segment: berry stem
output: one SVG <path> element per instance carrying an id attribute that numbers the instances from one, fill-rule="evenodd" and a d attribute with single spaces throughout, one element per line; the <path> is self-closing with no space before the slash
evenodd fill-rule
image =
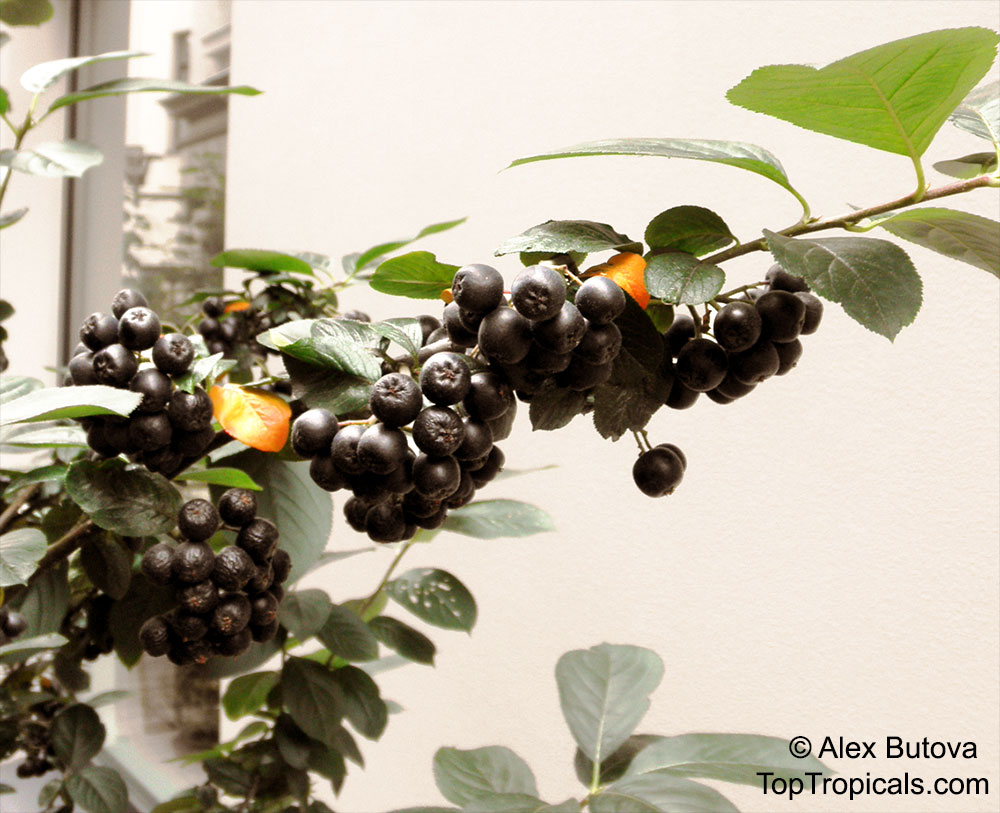
<path id="1" fill-rule="evenodd" d="M 917 203 L 969 192 L 978 188 L 997 186 L 997 179 L 990 175 L 983 175 L 970 179 L 957 182 L 926 190 L 922 195 L 916 191 L 901 198 L 855 211 L 836 217 L 825 219 L 813 219 L 779 230 L 778 234 L 789 237 L 836 228 L 845 228 L 873 216 L 890 212 L 911 206 Z M 703 259 L 705 263 L 718 264 L 749 253 L 767 250 L 766 240 L 762 238 L 720 251 Z"/>
<path id="2" fill-rule="evenodd" d="M 400 548 L 375 590 L 366 598 L 360 607 L 358 612 L 359 616 L 363 616 L 389 581 L 392 574 L 405 554 L 417 540 L 419 532 Z"/>
<path id="3" fill-rule="evenodd" d="M 59 562 L 69 557 L 79 546 L 81 537 L 95 525 L 90 519 L 85 519 L 77 524 L 53 544 L 49 546 L 45 554 L 38 562 L 35 571 L 29 579 L 28 586 L 41 574 Z"/>
<path id="4" fill-rule="evenodd" d="M 32 486 L 22 491 L 0 515 L 0 533 L 6 530 L 9 524 L 15 520 L 22 506 L 26 504 L 38 491 L 41 487 L 40 483 Z"/>
<path id="5" fill-rule="evenodd" d="M 688 309 L 693 319 L 695 331 L 695 338 L 700 338 L 702 331 L 701 327 L 702 323 L 702 320 L 696 309 L 693 305 L 687 305 Z"/>

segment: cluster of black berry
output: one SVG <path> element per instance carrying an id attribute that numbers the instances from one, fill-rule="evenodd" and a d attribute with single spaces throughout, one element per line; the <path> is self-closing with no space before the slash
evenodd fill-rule
<path id="1" fill-rule="evenodd" d="M 267 349 L 254 340 L 255 336 L 273 326 L 269 317 L 248 305 L 244 307 L 232 307 L 236 302 L 227 304 L 222 297 L 211 297 L 203 301 L 202 306 L 203 317 L 198 325 L 198 332 L 203 338 L 210 354 L 222 353 L 225 357 L 235 357 L 238 344 L 245 346 L 254 354 L 261 358 L 266 357 Z"/>
<path id="2" fill-rule="evenodd" d="M 0 606 L 0 646 L 5 645 L 22 634 L 27 628 L 27 620 L 22 614 L 5 606 Z"/>
<path id="3" fill-rule="evenodd" d="M 274 637 L 278 629 L 277 612 L 291 565 L 289 554 L 278 546 L 279 531 L 271 521 L 256 517 L 257 503 L 251 491 L 231 488 L 222 495 L 217 508 L 204 498 L 186 501 L 178 514 L 178 528 L 185 541 L 176 545 L 162 541 L 147 549 L 141 561 L 141 571 L 154 583 L 173 588 L 177 606 L 166 613 L 152 617 L 142 625 L 138 636 L 143 649 L 152 656 L 166 655 L 174 664 L 204 663 L 215 655 L 236 656 L 247 650 L 253 641 L 264 642 Z M 215 553 L 206 541 L 217 532 L 221 523 L 238 530 L 236 542 Z"/>
<path id="4" fill-rule="evenodd" d="M 442 333 L 438 336 L 432 334 L 431 341 L 446 341 L 460 348 L 475 348 L 514 389 L 521 400 L 528 401 L 544 388 L 555 386 L 578 391 L 587 391 L 608 381 L 623 338 L 614 320 L 625 309 L 625 295 L 618 285 L 606 277 L 596 276 L 586 280 L 577 290 L 572 302 L 567 299 L 568 291 L 564 276 L 550 265 L 534 265 L 522 270 L 510 286 L 510 304 L 504 295 L 504 280 L 498 271 L 486 265 L 474 264 L 459 269 L 452 282 L 453 301 L 444 308 Z"/>
<path id="5" fill-rule="evenodd" d="M 25 760 L 16 768 L 16 775 L 20 778 L 26 778 L 42 776 L 56 767 L 51 760 L 55 753 L 50 737 L 50 727 L 55 714 L 64 707 L 64 703 L 57 699 L 48 699 L 30 706 L 30 713 L 19 720 L 16 740 L 17 748 L 25 753 Z"/>
<path id="6" fill-rule="evenodd" d="M 81 340 L 69 365 L 70 382 L 76 386 L 98 384 L 129 389 L 142 395 L 142 400 L 130 417 L 91 417 L 80 420 L 87 429 L 88 445 L 99 455 L 110 457 L 125 454 L 153 471 L 169 473 L 203 454 L 215 437 L 212 427 L 213 406 L 205 390 L 197 386 L 192 393 L 175 389 L 172 378 L 186 373 L 195 355 L 194 345 L 181 333 L 161 334 L 161 323 L 157 314 L 149 308 L 141 293 L 125 288 L 114 296 L 110 313 L 93 313 L 83 323 L 79 332 Z M 143 360 L 142 351 L 150 351 L 151 365 Z"/>
<path id="7" fill-rule="evenodd" d="M 715 314 L 711 332 L 714 340 L 702 334 L 690 316 L 681 313 L 663 335 L 665 352 L 662 373 L 672 383 L 666 406 L 682 409 L 692 406 L 702 392 L 717 403 L 727 404 L 750 393 L 761 382 L 774 375 L 784 375 L 797 364 L 803 349 L 799 337 L 817 331 L 823 312 L 822 302 L 810 291 L 803 278 L 791 275 L 776 264 L 766 274 L 766 286 L 750 290 L 744 298 L 728 302 Z"/>

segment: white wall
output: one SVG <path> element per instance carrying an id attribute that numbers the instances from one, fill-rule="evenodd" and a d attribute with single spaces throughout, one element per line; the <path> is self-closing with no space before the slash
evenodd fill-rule
<path id="1" fill-rule="evenodd" d="M 441 566 L 457 574 L 478 598 L 480 616 L 472 637 L 432 630 L 439 649 L 436 669 L 413 665 L 379 678 L 386 694 L 404 705 L 378 744 L 365 746 L 367 770 L 353 769 L 336 809 L 374 811 L 437 800 L 430 763 L 437 746 L 508 745 L 534 765 L 546 800 L 582 794 L 569 765 L 573 747 L 559 711 L 552 668 L 561 652 L 606 641 L 650 646 L 666 660 L 666 676 L 641 731 L 749 731 L 785 736 L 975 740 L 977 761 L 829 763 L 847 775 L 987 776 L 989 798 L 891 797 L 801 799 L 797 810 L 996 810 L 998 802 L 998 282 L 983 272 L 907 245 L 924 279 L 924 307 L 893 345 L 867 332 L 832 306 L 795 372 L 725 409 L 707 401 L 686 412 L 662 411 L 649 427 L 653 440 L 677 442 L 690 458 L 685 482 L 671 498 L 653 501 L 638 493 L 630 479 L 634 444 L 602 442 L 582 417 L 558 434 L 531 433 L 525 414 L 504 449 L 512 468 L 558 463 L 561 468 L 495 484 L 481 494 L 534 500 L 554 515 L 558 534 L 490 543 L 445 535 L 408 555 L 408 566 Z M 549 218 L 589 218 L 639 236 L 653 214 L 689 202 L 717 210 L 742 239 L 795 221 L 798 205 L 783 190 L 756 176 L 718 165 L 653 159 L 577 159 L 497 172 L 518 156 L 604 136 L 726 137 L 758 143 L 776 153 L 817 214 L 828 215 L 906 194 L 914 184 L 908 160 L 805 131 L 728 105 L 723 93 L 758 65 L 776 62 L 822 63 L 878 43 L 936 28 L 1000 24 L 996 4 L 983 2 L 492 3 L 280 2 L 236 0 L 233 11 L 233 81 L 261 87 L 265 95 L 231 102 L 228 245 L 345 253 L 466 213 L 468 225 L 426 243 L 448 262 L 488 261 L 501 240 Z M 389 550 L 335 565 L 316 579 L 338 601 L 370 591 L 390 559 Z M 436 308 L 359 290 L 344 298 L 378 318 Z M 983 149 L 979 141 L 946 126 L 927 162 Z M 753 788 L 725 789 L 744 810 L 785 809 Z M 770 261 L 755 254 L 728 265 L 732 281 L 756 280 Z M 996 190 L 979 192 L 954 204 L 997 218 Z M 334 549 L 359 544 L 342 520 L 338 495 Z M 518 263 L 503 258 L 495 263 L 512 279 Z"/>

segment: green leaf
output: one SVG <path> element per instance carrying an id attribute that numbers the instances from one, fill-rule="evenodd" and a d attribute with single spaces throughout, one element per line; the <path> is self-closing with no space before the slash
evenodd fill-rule
<path id="1" fill-rule="evenodd" d="M 264 489 L 257 495 L 258 515 L 271 519 L 281 531 L 280 546 L 289 553 L 292 563 L 291 572 L 286 587 L 301 577 L 321 555 L 330 536 L 333 518 L 333 505 L 327 493 L 317 488 L 309 475 L 309 462 L 282 461 L 276 455 L 253 450 L 249 450 L 231 458 L 232 467 L 241 469 Z"/>
<path id="2" fill-rule="evenodd" d="M 172 610 L 176 603 L 170 590 L 152 583 L 141 573 L 137 573 L 132 576 L 128 591 L 123 599 L 115 602 L 111 609 L 110 626 L 114 642 L 115 653 L 124 665 L 128 667 L 134 666 L 139 660 L 143 653 L 138 637 L 139 630 L 144 622 L 153 616 Z"/>
<path id="3" fill-rule="evenodd" d="M 599 794 L 591 798 L 589 807 L 592 813 L 620 813 L 624 810 L 634 813 L 674 813 L 679 810 L 688 813 L 739 813 L 738 809 L 719 792 L 707 786 L 678 777 L 666 775 L 651 774 L 646 776 L 628 777 L 607 787 Z"/>
<path id="4" fill-rule="evenodd" d="M 92 415 L 113 415 L 126 416 L 131 413 L 142 399 L 141 394 L 102 385 L 48 388 L 33 391 L 5 403 L 0 425 L 7 425 L 13 423 L 75 418 Z"/>
<path id="5" fill-rule="evenodd" d="M 474 537 L 488 539 L 523 537 L 556 530 L 552 519 L 545 511 L 531 504 L 519 501 L 506 499 L 475 501 L 461 508 L 451 511 L 442 526 L 443 530 Z"/>
<path id="6" fill-rule="evenodd" d="M 363 736 L 372 740 L 378 739 L 384 731 L 388 718 L 388 711 L 382 699 L 377 685 L 370 675 L 357 667 L 347 665 L 333 671 L 333 677 L 340 686 L 342 691 L 345 715 L 355 729 Z"/>
<path id="7" fill-rule="evenodd" d="M 82 142 L 69 140 L 61 142 L 45 142 L 30 150 L 22 150 L 6 149 L 0 150 L 0 166 L 5 166 L 23 173 L 50 178 L 80 177 L 89 169 L 102 163 L 103 155 L 97 148 Z"/>
<path id="8" fill-rule="evenodd" d="M 125 813 L 128 809 L 128 795 L 126 786 L 120 775 L 113 769 L 101 766 L 87 765 L 76 772 L 68 775 L 65 780 L 65 787 L 73 801 L 88 813 Z"/>
<path id="9" fill-rule="evenodd" d="M 371 391 L 372 381 L 349 374 L 300 361 L 286 355 L 283 360 L 291 381 L 294 397 L 302 401 L 311 408 L 322 407 L 339 416 L 366 409 Z"/>
<path id="10" fill-rule="evenodd" d="M 477 610 L 473 596 L 455 576 L 443 570 L 428 568 L 416 568 L 408 571 L 386 584 L 387 595 L 401 606 L 428 623 L 446 629 L 470 631 L 476 622 Z"/>
<path id="11" fill-rule="evenodd" d="M 133 555 L 121 545 L 109 539 L 105 533 L 91 537 L 82 547 L 80 561 L 84 571 L 93 585 L 116 600 L 123 598 L 127 593 L 132 574 Z"/>
<path id="12" fill-rule="evenodd" d="M 328 596 L 323 590 L 311 589 L 290 592 L 283 598 L 279 608 L 279 621 L 300 641 L 304 641 L 318 633 L 323 627 L 329 617 L 332 605 Z"/>
<path id="13" fill-rule="evenodd" d="M 359 254 L 355 262 L 355 269 L 363 270 L 379 258 L 406 246 L 425 236 L 449 230 L 466 222 L 467 218 L 459 219 L 435 224 L 425 227 L 414 237 L 396 241 L 392 241 L 375 246 Z"/>
<path id="14" fill-rule="evenodd" d="M 34 94 L 43 92 L 64 76 L 84 66 L 101 62 L 127 59 L 135 57 L 149 55 L 143 52 L 133 51 L 115 51 L 93 56 L 89 56 L 59 59 L 34 65 L 22 74 L 20 81 L 23 88 Z"/>
<path id="15" fill-rule="evenodd" d="M 644 156 L 701 160 L 724 164 L 756 173 L 778 184 L 793 194 L 808 212 L 804 199 L 790 184 L 783 168 L 777 158 L 765 149 L 749 143 L 714 140 L 676 139 L 637 139 L 613 139 L 588 142 L 570 147 L 522 158 L 511 163 L 508 168 L 537 161 L 588 156 Z"/>
<path id="16" fill-rule="evenodd" d="M 242 796 L 246 795 L 254 783 L 254 776 L 247 770 L 233 760 L 221 758 L 204 760 L 203 766 L 210 782 L 218 786 L 222 791 L 231 795 Z M 198 808 L 203 811 L 203 806 Z"/>
<path id="17" fill-rule="evenodd" d="M 344 372 L 364 381 L 375 382 L 381 375 L 381 363 L 369 348 L 376 342 L 377 334 L 367 324 L 335 319 L 316 319 L 291 324 L 269 330 L 267 336 L 283 354 L 307 363 Z M 309 335 L 302 335 L 307 328 Z"/>
<path id="18" fill-rule="evenodd" d="M 85 765 L 101 751 L 107 731 L 92 707 L 82 703 L 76 703 L 62 709 L 54 716 L 50 729 L 50 740 L 56 754 L 68 769 L 75 770 Z"/>
<path id="19" fill-rule="evenodd" d="M 68 643 L 68 639 L 58 633 L 49 633 L 45 634 L 27 637 L 23 635 L 11 642 L 0 647 L 0 663 L 5 663 L 22 661 L 35 654 L 51 649 L 57 649 Z"/>
<path id="20" fill-rule="evenodd" d="M 529 404 L 529 415 L 533 430 L 553 431 L 568 425 L 573 418 L 582 413 L 587 401 L 586 393 L 559 387 L 545 389 L 533 396 Z"/>
<path id="21" fill-rule="evenodd" d="M 974 214 L 945 208 L 927 207 L 901 211 L 891 215 L 874 219 L 875 224 L 900 238 L 932 250 L 953 259 L 962 261 L 1000 277 L 1000 223 Z"/>
<path id="22" fill-rule="evenodd" d="M 62 789 L 63 785 L 62 778 L 49 780 L 42 788 L 39 792 L 38 801 L 39 809 L 46 810 Z M 10 792 L 13 792 L 13 787 Z"/>
<path id="23" fill-rule="evenodd" d="M 716 265 L 700 260 L 691 254 L 678 251 L 667 251 L 650 257 L 645 270 L 645 284 L 650 294 L 672 304 L 685 304 L 696 305 L 709 301 L 720 292 L 725 281 L 725 272 Z"/>
<path id="24" fill-rule="evenodd" d="M 50 0 L 0 0 L 0 21 L 10 26 L 23 25 L 31 25 L 38 26 L 52 18 L 54 9 Z"/>
<path id="25" fill-rule="evenodd" d="M 433 665 L 436 648 L 434 644 L 427 636 L 393 617 L 379 616 L 368 621 L 368 625 L 377 639 L 386 646 L 409 660 L 424 664 Z"/>
<path id="26" fill-rule="evenodd" d="M 612 375 L 606 383 L 595 389 L 593 403 L 593 420 L 596 429 L 601 436 L 616 441 L 628 431 L 640 431 L 646 426 L 652 416 L 664 403 L 669 392 L 669 384 L 657 373 L 652 373 L 642 366 L 630 352 L 622 350 L 613 362 Z"/>
<path id="27" fill-rule="evenodd" d="M 954 109 L 989 69 L 996 53 L 997 34 L 984 28 L 963 28 L 930 32 L 876 46 L 818 69 L 802 65 L 775 65 L 759 68 L 726 94 L 731 103 L 778 118 L 805 128 L 911 158 L 915 164 Z"/>
<path id="28" fill-rule="evenodd" d="M 83 460 L 71 464 L 66 477 L 67 493 L 98 526 L 125 536 L 148 536 L 171 531 L 175 527 L 177 514 L 183 501 L 177 489 L 163 477 L 135 464 L 127 464 L 118 458 L 102 462 Z"/>
<path id="29" fill-rule="evenodd" d="M 21 397 L 44 387 L 43 383 L 37 379 L 26 376 L 2 375 L 0 379 L 0 405 L 5 405 Z"/>
<path id="30" fill-rule="evenodd" d="M 307 761 L 309 769 L 330 780 L 335 793 L 339 793 L 346 775 L 346 766 L 343 755 L 338 751 L 331 748 L 324 747 L 318 743 L 314 742 L 310 750 Z M 312 805 L 310 805 L 309 813 L 313 813 Z"/>
<path id="31" fill-rule="evenodd" d="M 221 700 L 222 707 L 227 717 L 234 721 L 246 715 L 256 713 L 266 702 L 268 694 L 278 681 L 279 675 L 276 671 L 261 671 L 235 678 L 228 686 Z"/>
<path id="32" fill-rule="evenodd" d="M 422 343 L 422 334 L 419 327 L 419 320 L 410 319 L 409 332 L 403 328 L 401 319 L 378 322 L 371 324 L 371 329 L 383 338 L 395 343 L 409 354 L 416 361 L 419 348 Z M 416 331 L 412 330 L 415 324 Z"/>
<path id="33" fill-rule="evenodd" d="M 950 115 L 949 120 L 957 127 L 997 145 L 1000 141 L 1000 81 L 995 81 L 972 91 Z"/>
<path id="34" fill-rule="evenodd" d="M 200 470 L 186 471 L 174 478 L 186 482 L 199 482 L 217 485 L 258 491 L 263 490 L 253 479 L 240 469 L 223 467 Z"/>
<path id="35" fill-rule="evenodd" d="M 584 220 L 549 220 L 505 241 L 495 252 L 496 256 L 526 252 L 539 252 L 562 253 L 573 251 L 589 253 L 611 250 L 642 253 L 642 245 L 633 241 L 625 235 L 617 232 L 608 224 Z"/>
<path id="36" fill-rule="evenodd" d="M 141 92 L 159 92 L 212 95 L 233 94 L 248 96 L 260 95 L 261 91 L 248 86 L 233 86 L 229 87 L 197 85 L 175 80 L 129 77 L 99 84 L 86 89 L 61 96 L 48 108 L 47 115 L 64 106 L 92 99 Z"/>
<path id="37" fill-rule="evenodd" d="M 658 374 L 664 354 L 663 339 L 649 315 L 630 296 L 626 296 L 626 308 L 614 322 L 622 334 L 622 350 L 630 354 L 650 373 Z"/>
<path id="38" fill-rule="evenodd" d="M 10 103 L 8 93 L 4 88 L 0 87 L 0 115 L 6 114 L 10 109 Z M 3 216 L 0 220 L 0 228 L 10 224 L 5 220 L 10 216 Z"/>
<path id="39" fill-rule="evenodd" d="M 269 661 L 282 650 L 283 641 L 276 636 L 269 641 L 254 645 L 241 655 L 231 658 L 215 658 L 207 663 L 204 671 L 204 675 L 215 678 L 227 678 L 245 674 L 260 667 Z"/>
<path id="40" fill-rule="evenodd" d="M 7 499 L 22 489 L 29 486 L 49 482 L 60 482 L 64 481 L 67 469 L 67 465 L 63 463 L 55 463 L 31 470 L 13 479 L 3 492 L 3 498 Z"/>
<path id="41" fill-rule="evenodd" d="M 668 209 L 654 217 L 645 230 L 644 239 L 650 249 L 659 250 L 667 249 L 700 255 L 721 249 L 737 240 L 721 217 L 711 210 L 700 206 L 684 205 Z"/>
<path id="42" fill-rule="evenodd" d="M 378 659 L 378 647 L 376 639 L 363 620 L 351 610 L 339 605 L 331 604 L 329 614 L 323 626 L 317 634 L 318 639 L 333 653 L 347 661 L 369 661 Z"/>
<path id="43" fill-rule="evenodd" d="M 287 660 L 282 670 L 282 694 L 285 706 L 295 721 L 308 735 L 333 748 L 337 731 L 344 713 L 345 704 L 340 684 L 335 680 L 332 672 L 323 665 L 302 658 L 292 657 Z"/>
<path id="44" fill-rule="evenodd" d="M 388 602 L 388 599 L 384 589 L 380 589 L 373 599 L 366 598 L 346 600 L 340 605 L 348 609 L 357 614 L 366 624 L 380 614 L 385 608 Z"/>
<path id="45" fill-rule="evenodd" d="M 694 733 L 662 738 L 643 749 L 632 762 L 626 776 L 637 776 L 655 772 L 696 779 L 705 779 L 760 786 L 759 772 L 773 772 L 777 778 L 804 778 L 810 772 L 831 773 L 816 757 L 796 758 L 790 753 L 788 740 L 776 737 L 747 734 L 709 733 Z"/>
<path id="46" fill-rule="evenodd" d="M 34 571 L 37 563 L 45 554 L 47 547 L 47 540 L 42 532 L 34 528 L 20 528 L 0 535 L 0 588 L 18 584 L 25 584 Z"/>
<path id="47" fill-rule="evenodd" d="M 29 211 L 27 207 L 22 207 L 22 208 L 0 215 L 0 229 L 3 229 L 16 223 L 24 217 Z"/>
<path id="48" fill-rule="evenodd" d="M 535 265 L 558 256 L 565 254 L 571 259 L 578 269 L 582 266 L 588 255 L 584 253 L 574 251 L 562 252 L 541 251 L 539 252 L 520 252 L 519 259 L 521 263 L 524 267 Z"/>
<path id="49" fill-rule="evenodd" d="M 196 359 L 187 372 L 173 380 L 176 388 L 188 393 L 193 393 L 196 387 L 208 381 L 207 390 L 218 377 L 232 368 L 237 362 L 233 359 L 225 359 L 221 353 L 211 355 Z"/>
<path id="50" fill-rule="evenodd" d="M 534 775 L 524 760 L 511 750 L 499 745 L 470 750 L 442 747 L 435 753 L 433 765 L 435 782 L 440 792 L 449 801 L 463 806 L 494 794 L 523 794 L 537 798 L 538 792 Z"/>
<path id="51" fill-rule="evenodd" d="M 288 272 L 309 275 L 313 275 L 312 266 L 304 260 L 293 255 L 270 250 L 256 249 L 233 249 L 223 251 L 213 257 L 210 263 L 212 266 L 222 268 L 227 267 L 244 269 L 257 272 Z"/>
<path id="52" fill-rule="evenodd" d="M 483 795 L 463 806 L 462 813 L 579 813 L 581 807 L 579 803 L 571 800 L 558 805 L 553 806 L 531 795 L 518 793 L 497 794 Z"/>
<path id="53" fill-rule="evenodd" d="M 630 736 L 616 751 L 602 761 L 599 774 L 599 785 L 606 785 L 616 781 L 623 776 L 638 753 L 651 744 L 664 738 L 654 735 L 639 734 Z M 574 769 L 577 777 L 584 786 L 589 788 L 593 777 L 593 762 L 577 747 L 574 756 Z"/>
<path id="54" fill-rule="evenodd" d="M 902 328 L 912 322 L 920 308 L 922 297 L 922 283 L 909 258 L 904 251 L 894 244 L 873 238 L 853 237 L 836 237 L 820 239 L 789 238 L 764 230 L 769 248 L 776 261 L 791 274 L 804 277 L 814 293 L 842 305 L 846 313 L 865 327 L 892 340 Z"/>
<path id="55" fill-rule="evenodd" d="M 87 447 L 86 432 L 78 425 L 66 425 L 53 422 L 37 422 L 17 425 L 0 430 L 0 445 L 16 449 L 65 448 Z"/>
<path id="56" fill-rule="evenodd" d="M 288 714 L 280 714 L 277 719 L 274 728 L 274 740 L 283 760 L 289 765 L 295 768 L 303 769 L 307 767 L 312 744 L 314 741 L 299 728 Z"/>
<path id="57" fill-rule="evenodd" d="M 577 650 L 566 653 L 559 660 L 556 667 L 556 677 L 562 711 L 574 739 L 587 757 L 597 764 L 612 755 L 630 736 L 650 705 L 648 696 L 659 684 L 663 675 L 663 663 L 655 653 L 647 649 L 631 646 L 603 644 L 585 650 Z"/>
<path id="58" fill-rule="evenodd" d="M 940 172 L 949 176 L 962 179 L 969 179 L 996 171 L 997 167 L 997 155 L 995 151 L 970 154 L 956 159 L 934 162 L 933 167 Z"/>
<path id="59" fill-rule="evenodd" d="M 434 254 L 427 252 L 415 251 L 387 260 L 380 264 L 371 277 L 370 286 L 375 290 L 386 294 L 421 299 L 439 299 L 442 292 L 449 289 L 458 267 L 438 262 Z"/>
<path id="60" fill-rule="evenodd" d="M 68 580 L 68 568 L 64 562 L 52 568 L 41 572 L 29 586 L 20 610 L 29 624 L 24 636 L 29 637 L 42 635 L 59 631 L 69 605 L 70 594 Z"/>

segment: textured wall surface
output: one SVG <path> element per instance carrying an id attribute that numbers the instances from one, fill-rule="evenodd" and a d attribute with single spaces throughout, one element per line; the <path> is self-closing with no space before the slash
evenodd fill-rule
<path id="1" fill-rule="evenodd" d="M 661 411 L 650 424 L 651 438 L 680 444 L 690 459 L 685 481 L 673 497 L 650 501 L 630 481 L 634 444 L 602 442 L 584 417 L 556 434 L 531 433 L 525 413 L 504 449 L 510 467 L 560 467 L 495 484 L 482 494 L 532 500 L 552 513 L 559 533 L 521 540 L 479 541 L 445 535 L 410 552 L 408 566 L 441 566 L 457 574 L 477 596 L 480 619 L 471 637 L 432 630 L 439 652 L 436 668 L 409 666 L 379 678 L 385 694 L 405 706 L 377 745 L 365 745 L 366 771 L 353 768 L 336 809 L 372 812 L 437 800 L 430 764 L 437 746 L 510 745 L 536 769 L 541 795 L 554 802 L 581 791 L 569 766 L 573 745 L 560 714 L 552 669 L 561 652 L 606 641 L 648 646 L 664 657 L 666 672 L 642 732 L 745 731 L 785 736 L 975 740 L 978 760 L 828 761 L 846 775 L 986 776 L 993 794 L 987 797 L 802 797 L 792 805 L 748 788 L 723 788 L 743 810 L 986 811 L 998 806 L 998 297 L 996 280 L 981 271 L 907 245 L 924 281 L 923 311 L 893 344 L 862 329 L 832 305 L 795 371 L 727 408 L 705 401 L 687 412 Z M 906 194 L 914 185 L 908 160 L 823 136 L 731 106 L 723 93 L 757 66 L 776 62 L 822 64 L 872 45 L 937 28 L 1000 24 L 996 4 L 975 2 L 445 3 L 236 2 L 232 79 L 267 91 L 232 105 L 227 244 L 342 254 L 410 233 L 429 223 L 469 214 L 467 225 L 425 243 L 448 263 L 487 261 L 502 240 L 548 218 L 588 218 L 639 236 L 652 215 L 677 204 L 697 204 L 718 211 L 742 239 L 796 221 L 796 202 L 776 185 L 726 166 L 655 159 L 576 159 L 497 172 L 516 157 L 596 138 L 638 136 L 725 138 L 754 142 L 774 151 L 817 214 L 832 215 Z M 334 566 L 313 579 L 340 601 L 373 588 L 392 554 L 381 551 Z M 377 318 L 439 308 L 357 290 L 344 298 Z M 981 142 L 948 126 L 930 149 L 928 162 L 983 149 Z M 726 265 L 733 282 L 757 280 L 770 262 L 758 253 Z M 978 192 L 955 204 L 997 218 L 996 190 Z M 360 540 L 343 523 L 338 495 L 333 549 L 355 548 Z M 511 280 L 517 261 L 496 261 Z"/>

